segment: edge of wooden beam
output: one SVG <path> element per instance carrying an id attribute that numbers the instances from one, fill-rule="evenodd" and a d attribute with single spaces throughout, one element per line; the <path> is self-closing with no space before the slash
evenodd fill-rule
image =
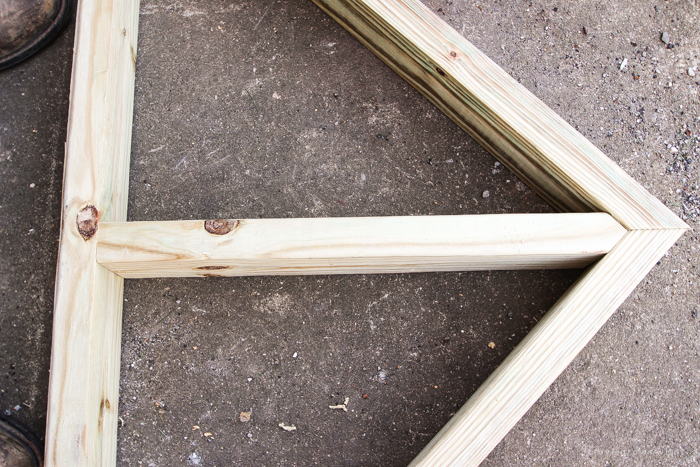
<path id="1" fill-rule="evenodd" d="M 672 228 L 689 228 L 679 218 L 635 181 L 570 125 L 441 19 L 417 0 L 313 0 L 318 5 L 395 71 L 422 93 L 553 206 L 564 211 L 601 211 L 609 213 L 629 230 Z"/>
<path id="2" fill-rule="evenodd" d="M 95 232 L 102 221 L 125 221 L 126 217 L 139 5 L 138 0 L 118 1 L 81 1 L 78 6 L 71 88 L 63 188 L 61 233 L 56 277 L 45 449 L 45 465 L 49 467 L 109 466 L 116 464 L 116 444 L 123 291 L 123 279 L 98 265 L 95 260 L 96 248 Z"/>
<path id="3" fill-rule="evenodd" d="M 570 213 L 566 214 L 513 214 L 479 215 L 272 219 L 103 223 L 97 235 L 97 263 L 125 278 L 278 275 L 347 274 L 565 268 L 582 268 L 600 258 L 614 247 L 627 231 L 606 213 Z"/>

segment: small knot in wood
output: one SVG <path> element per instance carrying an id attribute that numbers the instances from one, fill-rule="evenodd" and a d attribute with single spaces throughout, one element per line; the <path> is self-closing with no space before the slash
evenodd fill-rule
<path id="1" fill-rule="evenodd" d="M 214 235 L 224 235 L 229 233 L 239 224 L 239 220 L 221 219 L 217 219 L 213 220 L 205 220 L 204 227 L 207 232 Z"/>
<path id="2" fill-rule="evenodd" d="M 98 223 L 99 213 L 96 207 L 91 205 L 88 205 L 77 214 L 76 220 L 78 231 L 84 240 L 88 240 L 94 236 L 98 227 Z"/>

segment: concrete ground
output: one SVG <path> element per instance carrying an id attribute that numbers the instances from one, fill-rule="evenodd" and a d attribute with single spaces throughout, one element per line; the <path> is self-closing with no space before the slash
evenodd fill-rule
<path id="1" fill-rule="evenodd" d="M 421 449 L 576 278 L 581 271 L 512 272 L 127 281 L 125 295 L 118 459 L 119 466 L 224 465 L 406 465 Z M 308 0 L 172 2 L 144 0 L 141 7 L 129 213 L 130 220 L 547 212 L 552 209 Z M 696 1 L 482 1 L 427 1 L 428 6 L 579 130 L 692 227 L 698 229 L 700 136 L 700 7 Z M 488 466 L 658 466 L 696 466 L 700 460 L 700 304 L 698 234 L 692 230 L 664 257 L 578 357 L 483 463 Z M 53 294 L 73 30 L 71 25 L 51 46 L 20 66 L 0 73 L 0 408 L 41 434 L 45 425 Z M 346 411 L 329 409 L 349 398 Z M 250 421 L 240 422 L 240 412 L 251 412 Z M 278 424 L 295 425 L 296 431 L 283 431 Z"/>

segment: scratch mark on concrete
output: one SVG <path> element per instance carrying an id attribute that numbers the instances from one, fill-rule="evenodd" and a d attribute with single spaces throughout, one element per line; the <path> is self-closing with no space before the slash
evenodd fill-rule
<path id="1" fill-rule="evenodd" d="M 186 154 L 176 165 L 174 168 L 175 169 L 177 169 L 181 164 L 185 162 L 185 161 L 189 156 L 189 154 Z"/>
<path id="2" fill-rule="evenodd" d="M 255 31 L 258 27 L 266 15 L 269 10 L 270 6 L 268 6 L 268 7 L 263 14 L 256 25 L 253 30 Z"/>
<path id="3" fill-rule="evenodd" d="M 221 147 L 212 151 L 205 155 L 207 156 L 204 157 L 208 157 L 214 154 L 222 149 L 224 147 Z"/>

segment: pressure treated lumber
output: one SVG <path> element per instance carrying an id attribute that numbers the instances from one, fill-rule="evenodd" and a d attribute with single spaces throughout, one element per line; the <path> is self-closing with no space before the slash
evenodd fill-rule
<path id="1" fill-rule="evenodd" d="M 553 206 L 563 211 L 601 211 L 609 213 L 629 230 L 659 228 L 688 228 L 685 224 L 570 125 L 426 7 L 416 0 L 313 0 L 316 4 L 330 15 L 395 71 L 422 93 Z"/>
<path id="2" fill-rule="evenodd" d="M 687 226 L 637 184 L 582 136 L 416 0 L 314 0 L 551 203 L 563 211 L 606 211 L 630 232 L 567 293 L 418 457 L 413 465 L 478 465 L 583 347 L 627 295 Z M 203 222 L 193 224 L 194 240 L 203 242 L 180 257 L 181 240 L 161 235 L 165 223 L 125 224 L 138 8 L 138 0 L 83 0 L 78 14 L 64 185 L 63 214 L 55 302 L 53 342 L 46 443 L 47 466 L 112 466 L 116 460 L 116 424 L 123 279 L 97 264 L 98 259 L 115 268 L 138 256 L 144 271 L 181 261 L 189 267 L 205 267 L 203 274 L 224 274 L 218 254 L 269 221 L 210 222 L 207 235 L 216 235 L 212 249 L 202 235 Z M 318 251 L 326 265 L 314 265 L 314 273 L 337 272 L 335 259 L 339 251 L 361 251 L 382 264 L 354 263 L 355 257 L 339 255 L 347 271 L 360 272 L 358 268 L 387 267 L 385 262 L 406 260 L 397 250 L 396 239 L 405 242 L 422 228 L 384 232 L 394 243 L 368 244 L 366 232 L 362 243 L 342 243 L 343 235 L 333 235 L 328 247 L 312 248 L 303 241 L 320 242 L 325 227 L 303 234 L 291 230 L 281 243 L 296 235 L 296 252 Z M 464 245 L 435 240 L 443 235 L 463 234 L 450 224 L 430 238 L 418 236 L 406 245 L 410 259 L 425 258 L 428 264 L 454 261 L 448 257 Z M 285 231 L 281 228 L 272 239 L 253 261 L 273 261 L 258 270 L 279 273 L 281 260 L 290 261 L 274 241 Z M 138 235 L 155 226 L 157 237 L 123 239 L 125 231 L 135 228 Z M 163 245 L 177 252 L 173 257 L 161 255 Z M 306 264 L 296 264 L 288 272 L 301 273 Z M 507 261 L 522 261 L 523 256 L 510 254 Z M 493 252 L 478 261 L 494 261 Z M 247 252 L 256 252 L 249 241 Z M 177 222 L 178 230 L 189 223 Z M 401 264 L 402 271 L 414 264 Z M 189 263 L 192 252 L 199 256 Z"/>
<path id="3" fill-rule="evenodd" d="M 123 279 L 98 265 L 95 260 L 96 244 L 94 234 L 101 221 L 126 221 L 130 146 L 131 142 L 134 78 L 139 2 L 135 0 L 95 1 L 79 1 L 73 63 L 63 188 L 62 217 L 54 305 L 51 369 L 49 385 L 45 454 L 46 467 L 110 466 L 116 464 L 116 449 Z"/>
<path id="4" fill-rule="evenodd" d="M 218 220 L 221 230 L 213 233 L 205 221 L 102 223 L 98 233 L 97 262 L 124 278 L 209 276 L 291 275 L 457 271 L 502 269 L 581 268 L 602 257 L 622 238 L 627 231 L 606 213 L 572 213 L 568 214 L 526 214 L 282 219 Z"/>
<path id="5" fill-rule="evenodd" d="M 686 230 L 680 229 L 630 231 L 616 247 L 596 264 L 563 296 L 458 412 L 420 453 L 409 466 L 433 467 L 444 466 L 465 467 L 478 466 L 481 462 L 563 371 L 603 325 L 612 314 L 662 256 Z"/>

